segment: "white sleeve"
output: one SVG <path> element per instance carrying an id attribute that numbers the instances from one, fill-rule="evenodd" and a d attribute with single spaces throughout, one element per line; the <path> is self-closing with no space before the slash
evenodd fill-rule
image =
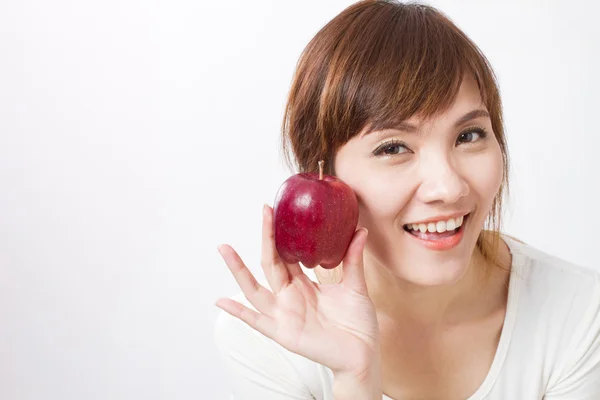
<path id="1" fill-rule="evenodd" d="M 231 399 L 242 400 L 270 399 L 275 400 L 311 400 L 315 398 L 293 361 L 299 355 L 286 354 L 287 350 L 238 319 L 221 310 L 217 318 L 214 334 L 215 342 L 220 353 L 231 387 Z M 235 298 L 239 302 L 253 308 L 245 299 Z"/>
<path id="2" fill-rule="evenodd" d="M 592 276 L 595 280 L 586 312 L 576 333 L 573 338 L 570 347 L 566 349 L 565 363 L 558 379 L 550 385 L 544 399 L 549 400 L 600 400 L 600 274 L 596 273 Z"/>

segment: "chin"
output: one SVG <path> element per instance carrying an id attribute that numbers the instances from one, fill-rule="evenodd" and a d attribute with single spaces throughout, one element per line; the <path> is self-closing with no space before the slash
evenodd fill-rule
<path id="1" fill-rule="evenodd" d="M 442 263 L 431 262 L 427 264 L 414 265 L 410 265 L 397 271 L 396 274 L 399 278 L 413 285 L 426 287 L 431 286 L 435 286 L 452 285 L 459 281 L 466 273 L 468 264 L 468 260 L 458 259 L 452 259 Z"/>

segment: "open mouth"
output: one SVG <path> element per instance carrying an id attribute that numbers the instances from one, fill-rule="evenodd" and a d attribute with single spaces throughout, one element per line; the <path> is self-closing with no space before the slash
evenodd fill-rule
<path id="1" fill-rule="evenodd" d="M 428 224 L 410 224 L 404 225 L 404 230 L 413 236 L 422 240 L 431 241 L 435 241 L 449 238 L 462 232 L 469 218 L 470 214 L 455 219 L 451 219 L 447 221 L 432 222 Z"/>

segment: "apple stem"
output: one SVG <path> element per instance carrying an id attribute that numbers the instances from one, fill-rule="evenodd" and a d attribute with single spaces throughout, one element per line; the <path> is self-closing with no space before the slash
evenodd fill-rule
<path id="1" fill-rule="evenodd" d="M 318 162 L 319 170 L 319 180 L 323 180 L 323 170 L 324 162 L 325 161 L 321 160 Z"/>

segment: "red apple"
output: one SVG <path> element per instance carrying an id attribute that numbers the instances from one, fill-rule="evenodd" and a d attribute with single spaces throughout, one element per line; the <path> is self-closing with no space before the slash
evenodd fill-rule
<path id="1" fill-rule="evenodd" d="M 358 221 L 358 203 L 354 191 L 337 177 L 323 174 L 323 161 L 319 161 L 319 173 L 300 173 L 292 176 L 285 181 L 278 190 L 274 204 L 274 226 L 275 246 L 281 258 L 287 263 L 301 262 L 306 268 L 313 268 L 319 265 L 327 269 L 335 268 L 341 263 L 356 229 Z"/>

